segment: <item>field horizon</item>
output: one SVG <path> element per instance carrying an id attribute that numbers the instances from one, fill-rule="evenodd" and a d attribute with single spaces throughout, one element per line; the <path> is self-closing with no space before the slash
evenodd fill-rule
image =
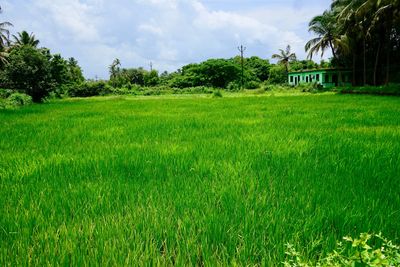
<path id="1" fill-rule="evenodd" d="M 285 260 L 286 243 L 290 243 L 310 260 L 317 260 L 331 251 L 345 235 L 357 236 L 364 232 L 379 233 L 399 244 L 400 238 L 400 104 L 398 97 L 325 94 L 270 94 L 250 96 L 225 94 L 221 99 L 204 96 L 101 97 L 57 100 L 13 110 L 0 110 L 0 241 L 0 266 L 41 265 L 281 265 Z"/>

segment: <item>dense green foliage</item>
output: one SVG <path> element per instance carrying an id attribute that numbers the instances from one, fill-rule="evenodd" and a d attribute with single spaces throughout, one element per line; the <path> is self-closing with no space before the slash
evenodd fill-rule
<path id="1" fill-rule="evenodd" d="M 0 23 L 0 88 L 5 88 L 12 89 L 17 96 L 20 93 L 29 95 L 34 102 L 42 102 L 50 93 L 59 97 L 68 91 L 68 88 L 77 86 L 84 81 L 81 68 L 79 66 L 77 61 L 73 58 L 66 60 L 59 55 L 52 55 L 48 49 L 44 48 L 38 48 L 40 41 L 36 38 L 34 34 L 23 31 L 13 36 L 13 41 L 9 37 L 11 32 L 7 29 L 13 25 L 7 21 Z M 5 103 L 9 101 L 5 98 L 0 97 L 0 102 Z"/>
<path id="2" fill-rule="evenodd" d="M 51 76 L 50 63 L 44 51 L 40 51 L 31 46 L 21 46 L 13 49 L 8 57 L 8 63 L 5 67 L 4 72 L 5 82 L 5 87 L 20 90 L 25 92 L 32 97 L 35 102 L 38 102 L 48 95 L 51 87 Z"/>
<path id="3" fill-rule="evenodd" d="M 336 88 L 335 90 L 341 93 L 356 94 L 365 94 L 386 95 L 393 95 L 400 96 L 400 84 L 388 84 L 390 85 L 380 86 L 371 86 L 351 87 L 344 87 Z"/>
<path id="4" fill-rule="evenodd" d="M 0 109 L 13 108 L 19 107 L 31 104 L 32 102 L 32 97 L 28 95 L 21 93 L 16 92 L 12 90 L 8 90 L 0 89 Z"/>
<path id="5" fill-rule="evenodd" d="M 147 98 L 121 97 L 59 100 L 41 105 L 32 105 L 22 109 L 0 111 L 0 263 L 13 266 L 30 265 L 209 265 L 278 265 L 287 260 L 285 243 L 291 243 L 306 260 L 316 260 L 329 254 L 343 236 L 357 236 L 363 232 L 378 232 L 398 244 L 400 240 L 400 187 L 400 127 L 400 103 L 397 98 L 327 94 L 279 97 L 272 91 L 264 96 L 227 98 L 197 97 L 153 97 Z"/>
<path id="6" fill-rule="evenodd" d="M 309 26 L 309 30 L 318 36 L 310 41 L 306 44 L 306 49 L 310 54 L 310 58 L 314 54 L 319 52 L 323 53 L 326 49 L 331 49 L 333 56 L 333 64 L 336 66 L 349 68 L 353 70 L 353 84 L 365 85 L 368 84 L 372 85 L 387 84 L 390 82 L 400 82 L 400 67 L 399 63 L 400 59 L 400 0 L 334 0 L 330 9 L 324 12 L 323 14 L 312 19 Z"/>
<path id="7" fill-rule="evenodd" d="M 128 87 L 132 85 L 136 85 L 148 87 L 155 86 L 167 86 L 173 88 L 186 88 L 202 86 L 235 90 L 239 89 L 239 82 L 241 78 L 241 70 L 240 59 L 236 57 L 231 59 L 212 59 L 196 64 L 192 64 L 186 65 L 177 71 L 172 73 L 163 72 L 161 75 L 155 70 L 148 71 L 142 68 L 132 68 L 128 69 L 120 67 L 120 62 L 117 58 L 110 66 L 110 85 L 115 88 Z M 255 83 L 259 83 L 268 80 L 271 66 L 268 60 L 265 60 L 258 57 L 251 57 L 245 59 L 244 79 L 249 88 Z M 286 82 L 283 79 L 282 83 Z"/>
<path id="8" fill-rule="evenodd" d="M 359 238 L 345 237 L 343 238 L 346 243 L 338 242 L 337 248 L 325 257 L 318 260 L 317 262 L 306 258 L 299 253 L 293 246 L 289 244 L 287 253 L 288 258 L 284 263 L 284 267 L 328 267 L 351 266 L 389 267 L 396 266 L 400 266 L 400 246 L 395 244 L 380 234 L 374 234 L 362 233 Z"/>
<path id="9" fill-rule="evenodd" d="M 65 86 L 76 86 L 83 81 L 82 73 L 74 58 L 67 61 L 59 55 L 51 55 L 48 49 L 39 49 L 30 45 L 20 45 L 11 48 L 7 59 L 7 63 L 0 72 L 2 79 L 0 85 L 4 88 L 8 88 L 25 93 L 31 96 L 34 102 L 40 102 L 52 92 L 62 94 Z"/>

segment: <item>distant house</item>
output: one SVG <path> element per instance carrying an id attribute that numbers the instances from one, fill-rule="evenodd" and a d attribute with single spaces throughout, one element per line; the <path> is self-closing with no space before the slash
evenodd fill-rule
<path id="1" fill-rule="evenodd" d="M 348 86 L 352 85 L 351 80 L 352 71 L 348 70 L 340 69 L 317 69 L 315 70 L 306 70 L 293 72 L 289 72 L 288 76 L 288 80 L 290 85 L 295 86 L 306 83 L 311 83 L 315 82 L 321 84 L 324 88 L 328 88 L 338 86 Z"/>

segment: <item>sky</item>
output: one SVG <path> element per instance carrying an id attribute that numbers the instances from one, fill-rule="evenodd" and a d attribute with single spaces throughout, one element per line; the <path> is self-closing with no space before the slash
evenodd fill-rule
<path id="1" fill-rule="evenodd" d="M 246 48 L 245 57 L 256 56 L 267 59 L 290 44 L 300 60 L 307 58 L 303 46 L 312 36 L 308 31 L 307 25 L 311 18 L 320 14 L 329 7 L 331 0 L 111 0 L 2 0 L 0 4 L 2 8 L 1 21 L 10 21 L 14 26 L 11 30 L 13 34 L 25 30 L 35 35 L 41 46 L 49 48 L 52 53 L 59 53 L 65 58 L 73 57 L 77 59 L 83 70 L 86 78 L 108 78 L 108 67 L 116 57 L 121 60 L 122 67 L 143 67 L 149 70 L 151 61 L 154 69 L 171 72 L 189 63 L 196 63 L 212 58 L 230 58 L 239 54 L 237 47 L 243 44 Z"/>

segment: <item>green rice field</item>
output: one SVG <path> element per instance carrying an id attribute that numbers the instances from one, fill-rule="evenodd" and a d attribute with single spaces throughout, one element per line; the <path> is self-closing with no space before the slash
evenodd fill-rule
<path id="1" fill-rule="evenodd" d="M 318 259 L 334 249 L 336 242 L 346 235 L 356 236 L 364 232 L 379 233 L 399 244 L 400 238 L 400 98 L 394 97 L 322 94 L 311 95 L 289 96 L 272 95 L 213 98 L 205 96 L 115 97 L 59 100 L 12 110 L 0 110 L 0 266 L 36 266 L 59 265 L 74 266 L 123 265 L 127 266 L 178 265 L 219 266 L 223 265 L 276 266 L 285 261 L 285 244 L 292 244 L 309 259 Z"/>

